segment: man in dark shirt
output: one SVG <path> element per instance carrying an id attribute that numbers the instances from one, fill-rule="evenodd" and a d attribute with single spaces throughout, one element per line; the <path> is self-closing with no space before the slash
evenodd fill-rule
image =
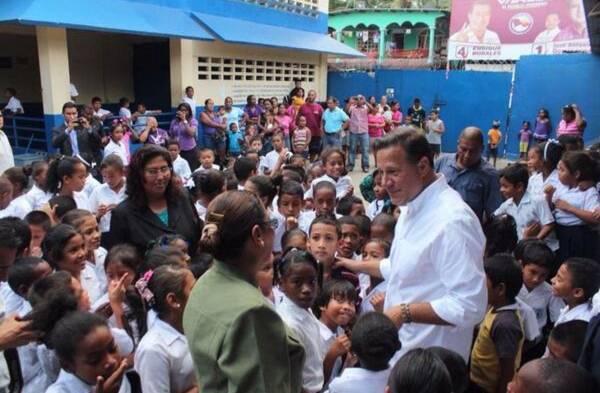
<path id="1" fill-rule="evenodd" d="M 467 127 L 461 132 L 456 154 L 442 154 L 435 164 L 435 170 L 445 176 L 448 184 L 458 192 L 466 203 L 471 207 L 482 222 L 485 214 L 489 218 L 502 202 L 498 172 L 489 164 L 481 159 L 483 148 L 483 134 L 481 130 L 475 127 Z"/>
<path id="2" fill-rule="evenodd" d="M 409 108 L 407 113 L 412 119 L 412 125 L 421 129 L 424 130 L 425 128 L 426 112 L 422 106 L 419 98 L 415 98 L 413 105 Z"/>

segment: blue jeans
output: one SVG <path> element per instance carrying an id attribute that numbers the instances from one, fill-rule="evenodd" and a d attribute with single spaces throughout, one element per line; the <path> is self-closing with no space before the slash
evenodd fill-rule
<path id="1" fill-rule="evenodd" d="M 327 133 L 327 131 L 324 135 L 324 139 L 323 150 L 330 148 L 336 148 L 341 149 L 341 132 L 333 133 Z"/>
<path id="2" fill-rule="evenodd" d="M 356 147 L 357 143 L 360 144 L 361 152 L 361 165 L 362 169 L 369 169 L 369 137 L 368 133 L 357 134 L 355 133 L 350 133 L 350 145 L 348 159 L 348 169 L 350 170 L 354 168 L 355 161 Z"/>

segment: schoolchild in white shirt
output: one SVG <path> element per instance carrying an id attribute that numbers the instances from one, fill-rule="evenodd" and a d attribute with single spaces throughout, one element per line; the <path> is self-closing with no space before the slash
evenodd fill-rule
<path id="1" fill-rule="evenodd" d="M 13 167 L 4 171 L 3 175 L 12 185 L 12 199 L 9 204 L 5 209 L 0 210 L 0 217 L 16 217 L 23 219 L 32 209 L 31 205 L 28 198 L 24 193 L 28 185 L 29 179 L 22 167 Z"/>
<path id="2" fill-rule="evenodd" d="M 313 310 L 319 319 L 320 336 L 322 340 L 321 351 L 321 356 L 323 363 L 325 386 L 335 377 L 339 374 L 342 369 L 342 356 L 346 355 L 350 350 L 350 340 L 345 331 L 353 320 L 356 314 L 356 305 L 358 302 L 358 297 L 354 286 L 349 282 L 345 280 L 334 279 L 325 283 L 321 292 L 316 300 Z"/>
<path id="3" fill-rule="evenodd" d="M 31 169 L 32 173 L 31 176 L 33 181 L 33 185 L 26 195 L 33 210 L 38 210 L 42 208 L 42 206 L 48 202 L 52 195 L 47 189 L 47 182 L 46 184 L 48 168 L 48 163 L 44 161 L 38 161 L 33 163 Z"/>
<path id="4" fill-rule="evenodd" d="M 557 167 L 564 150 L 563 146 L 556 140 L 551 140 L 541 144 L 532 146 L 528 154 L 528 161 L 527 163 L 531 176 L 528 183 L 528 190 L 531 195 L 536 196 L 544 196 L 545 189 L 549 186 L 558 188 L 561 184 L 558 178 L 558 174 Z"/>
<path id="5" fill-rule="evenodd" d="M 395 353 L 401 346 L 398 336 L 397 329 L 391 320 L 382 313 L 370 312 L 360 317 L 353 328 L 351 340 L 352 351 L 358 358 L 361 367 L 346 368 L 339 377 L 335 378 L 329 385 L 328 393 L 380 393 L 386 391 L 386 387 L 390 373 L 389 363 Z"/>
<path id="6" fill-rule="evenodd" d="M 185 185 L 192 173 L 188 162 L 180 156 L 180 145 L 178 141 L 174 139 L 170 139 L 167 143 L 167 148 L 171 156 L 173 163 L 173 171 L 182 181 Z"/>
<path id="7" fill-rule="evenodd" d="M 205 219 L 207 208 L 211 201 L 225 190 L 225 178 L 222 171 L 212 169 L 206 171 L 194 172 L 191 179 L 192 187 L 191 192 L 195 199 L 196 200 L 194 205 L 199 217 L 203 220 Z"/>
<path id="8" fill-rule="evenodd" d="M 567 259 L 560 267 L 555 277 L 552 278 L 552 288 L 555 295 L 563 299 L 566 305 L 561 311 L 559 316 L 555 323 L 555 326 L 573 320 L 581 320 L 587 322 L 597 313 L 592 304 L 592 298 L 598 291 L 600 287 L 600 267 L 596 261 L 589 259 L 576 257 Z"/>
<path id="9" fill-rule="evenodd" d="M 583 257 L 596 259 L 598 235 L 589 225 L 599 225 L 600 221 L 594 213 L 600 206 L 600 197 L 595 187 L 588 188 L 584 191 L 579 186 L 580 182 L 594 181 L 596 177 L 596 163 L 587 152 L 579 151 L 569 151 L 564 154 L 558 165 L 558 176 L 562 186 L 558 187 L 549 187 L 546 191 L 547 199 L 553 209 L 556 222 L 556 232 L 559 242 L 558 259 L 561 263 L 570 257 Z"/>
<path id="10" fill-rule="evenodd" d="M 278 221 L 273 244 L 273 250 L 276 254 L 281 252 L 281 238 L 284 232 L 288 230 L 300 227 L 302 229 L 311 224 L 306 222 L 311 219 L 309 213 L 302 211 L 304 203 L 303 197 L 304 193 L 301 183 L 291 180 L 283 182 L 280 188 L 277 200 L 277 212 L 273 215 Z"/>
<path id="11" fill-rule="evenodd" d="M 272 140 L 272 144 L 274 149 L 266 154 L 264 159 L 263 166 L 263 171 L 265 175 L 270 175 L 277 169 L 281 166 L 283 159 L 282 161 L 281 155 L 289 152 L 285 149 L 284 138 L 283 133 L 274 133 Z"/>
<path id="12" fill-rule="evenodd" d="M 104 240 L 108 234 L 110 229 L 111 211 L 126 198 L 125 191 L 124 165 L 120 157 L 112 155 L 104 158 L 100 168 L 104 183 L 94 190 L 90 198 L 90 204 L 91 212 L 96 215 L 101 233 L 102 240 Z"/>
<path id="13" fill-rule="evenodd" d="M 313 196 L 312 187 L 321 181 L 328 181 L 334 184 L 336 188 L 336 197 L 338 200 L 347 195 L 352 195 L 354 191 L 351 179 L 347 174 L 345 163 L 345 154 L 339 149 L 334 148 L 326 150 L 322 153 L 321 157 L 326 174 L 313 180 L 309 189 L 305 195 L 305 199 L 309 199 Z"/>
<path id="14" fill-rule="evenodd" d="M 386 203 L 389 199 L 389 196 L 382 183 L 382 173 L 378 168 L 373 174 L 373 182 L 374 184 L 373 191 L 375 195 L 375 199 L 370 203 L 366 210 L 366 215 L 373 221 L 374 217 L 381 213 Z"/>
<path id="15" fill-rule="evenodd" d="M 74 157 L 62 156 L 51 163 L 48 170 L 47 181 L 48 190 L 54 195 L 67 196 L 72 198 L 76 202 L 77 208 L 82 209 L 89 210 L 89 197 L 83 191 L 86 184 L 86 178 L 88 177 L 87 168 L 84 163 Z"/>
<path id="16" fill-rule="evenodd" d="M 321 356 L 321 339 L 318 319 L 312 313 L 311 308 L 316 297 L 320 281 L 318 276 L 319 268 L 318 264 L 314 257 L 306 251 L 292 250 L 278 263 L 277 274 L 281 278 L 280 286 L 285 294 L 281 302 L 276 306 L 276 310 L 286 324 L 292 331 L 304 348 L 306 356 L 302 374 L 302 382 L 304 391 L 311 393 L 319 392 L 322 388 L 324 383 L 323 364 Z"/>
<path id="17" fill-rule="evenodd" d="M 493 214 L 496 215 L 508 214 L 514 218 L 516 223 L 518 239 L 529 238 L 534 238 L 546 240 L 548 244 L 553 250 L 558 249 L 558 242 L 552 232 L 554 227 L 554 218 L 546 199 L 540 196 L 532 196 L 527 189 L 529 177 L 526 166 L 521 164 L 515 164 L 507 167 L 500 173 L 500 190 L 505 200 L 501 205 Z"/>
<path id="18" fill-rule="evenodd" d="M 124 165 L 128 165 L 130 160 L 129 153 L 128 140 L 124 140 L 124 135 L 125 129 L 123 124 L 117 121 L 111 128 L 110 132 L 110 136 L 108 144 L 104 147 L 104 157 L 107 157 L 113 154 L 121 158 Z"/>
<path id="19" fill-rule="evenodd" d="M 342 216 L 335 213 L 336 204 L 337 202 L 335 185 L 328 181 L 320 181 L 313 186 L 312 203 L 314 210 L 304 212 L 303 219 L 299 223 L 299 227 L 306 233 L 308 233 L 310 225 L 317 216 L 327 216 L 339 218 Z"/>
<path id="20" fill-rule="evenodd" d="M 157 314 L 158 318 L 141 340 L 135 354 L 134 362 L 136 370 L 140 377 L 143 393 L 160 393 L 164 392 L 179 393 L 184 393 L 197 386 L 192 358 L 188 346 L 187 340 L 183 333 L 182 319 L 184 310 L 190 293 L 195 283 L 195 278 L 188 268 L 177 265 L 165 265 L 145 273 L 136 285 L 143 299 Z"/>
<path id="21" fill-rule="evenodd" d="M 213 150 L 208 148 L 202 148 L 198 153 L 199 160 L 200 162 L 200 166 L 193 173 L 205 171 L 212 169 L 216 170 L 220 170 L 220 167 L 218 165 L 214 164 L 215 160 L 215 155 Z"/>
<path id="22" fill-rule="evenodd" d="M 371 311 L 376 311 L 383 312 L 383 301 L 388 282 L 380 278 L 369 276 L 369 287 L 366 289 L 365 294 L 360 306 L 360 315 Z M 372 238 L 365 243 L 362 254 L 363 260 L 381 260 L 389 257 L 391 246 L 389 242 L 380 238 Z"/>

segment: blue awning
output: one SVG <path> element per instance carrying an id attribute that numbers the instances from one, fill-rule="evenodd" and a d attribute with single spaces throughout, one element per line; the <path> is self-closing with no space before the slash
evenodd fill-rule
<path id="1" fill-rule="evenodd" d="M 201 13 L 193 12 L 197 20 L 214 36 L 224 42 L 296 49 L 324 53 L 346 56 L 363 57 L 362 53 L 324 34 L 302 31 L 271 25 Z"/>
<path id="2" fill-rule="evenodd" d="M 78 29 L 104 31 L 153 36 L 186 38 L 198 40 L 213 40 L 212 36 L 201 27 L 192 16 L 190 12 L 180 9 L 122 0 L 2 0 L 0 6 L 0 22 L 10 22 L 31 25 L 40 25 L 62 27 Z"/>

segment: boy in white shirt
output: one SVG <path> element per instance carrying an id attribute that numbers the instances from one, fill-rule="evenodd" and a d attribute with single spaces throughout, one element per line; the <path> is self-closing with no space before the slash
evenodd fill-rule
<path id="1" fill-rule="evenodd" d="M 174 139 L 167 141 L 167 148 L 170 154 L 173 161 L 173 171 L 182 181 L 185 185 L 192 173 L 188 162 L 180 156 L 180 145 L 178 141 Z"/>
<path id="2" fill-rule="evenodd" d="M 266 154 L 263 164 L 263 171 L 265 175 L 271 175 L 274 170 L 277 169 L 277 165 L 280 161 L 280 157 L 285 147 L 283 135 L 282 133 L 276 133 L 272 139 L 273 150 Z"/>
<path id="3" fill-rule="evenodd" d="M 359 318 L 352 332 L 351 343 L 352 351 L 357 355 L 361 368 L 346 368 L 341 375 L 333 380 L 329 386 L 328 393 L 380 393 L 385 390 L 390 373 L 389 362 L 395 353 L 401 347 L 397 329 L 392 321 L 382 313 L 370 312 Z"/>
<path id="4" fill-rule="evenodd" d="M 215 155 L 213 150 L 208 148 L 204 148 L 199 151 L 198 156 L 199 156 L 200 166 L 193 173 L 201 172 L 213 169 L 216 170 L 220 170 L 220 167 L 214 163 L 215 159 Z"/>
<path id="5" fill-rule="evenodd" d="M 529 178 L 529 174 L 526 166 L 521 164 L 515 164 L 507 167 L 500 173 L 500 190 L 504 198 L 506 199 L 494 213 L 495 216 L 506 214 L 511 215 L 516 221 L 518 239 L 529 238 L 545 239 L 549 246 L 553 249 L 558 249 L 558 242 L 554 236 L 548 236 L 552 233 L 554 226 L 554 218 L 547 202 L 542 196 L 533 196 L 527 191 Z"/>
<path id="6" fill-rule="evenodd" d="M 5 90 L 5 95 L 8 99 L 7 105 L 5 106 L 4 111 L 13 114 L 23 114 L 24 110 L 20 100 L 16 97 L 17 91 L 13 88 L 10 87 Z"/>
<path id="7" fill-rule="evenodd" d="M 594 316 L 597 311 L 592 307 L 592 298 L 598 291 L 600 287 L 600 267 L 596 261 L 585 258 L 569 258 L 560 267 L 557 274 L 552 280 L 552 288 L 555 295 L 560 297 L 565 301 L 566 305 L 561 311 L 557 320 L 554 326 L 573 320 L 581 320 L 587 322 Z"/>

